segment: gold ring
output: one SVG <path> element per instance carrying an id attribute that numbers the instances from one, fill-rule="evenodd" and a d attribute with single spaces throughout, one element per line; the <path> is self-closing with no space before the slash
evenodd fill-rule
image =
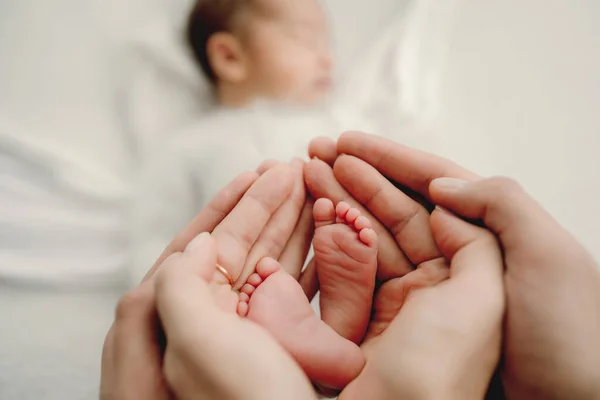
<path id="1" fill-rule="evenodd" d="M 220 272 L 228 281 L 231 286 L 235 285 L 234 284 L 234 281 L 232 276 L 231 275 L 225 268 L 218 264 L 216 264 L 216 270 Z"/>

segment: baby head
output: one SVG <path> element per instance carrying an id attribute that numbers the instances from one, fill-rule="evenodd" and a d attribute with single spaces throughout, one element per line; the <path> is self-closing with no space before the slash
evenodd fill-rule
<path id="1" fill-rule="evenodd" d="M 330 91 L 332 81 L 332 64 L 328 31 L 325 14 L 317 0 L 198 0 L 190 15 L 187 28 L 187 39 L 204 73 L 213 84 L 220 102 L 225 106 L 242 107 L 260 98 L 306 104 L 314 103 Z"/>

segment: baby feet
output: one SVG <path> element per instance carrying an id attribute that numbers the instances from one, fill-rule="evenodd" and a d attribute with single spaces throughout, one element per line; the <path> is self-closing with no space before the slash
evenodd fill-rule
<path id="1" fill-rule="evenodd" d="M 314 204 L 315 233 L 314 240 L 315 260 L 321 295 L 321 320 L 315 315 L 299 283 L 282 269 L 278 262 L 268 258 L 261 261 L 240 291 L 237 312 L 241 317 L 246 317 L 267 329 L 296 360 L 313 382 L 323 389 L 341 389 L 358 375 L 364 366 L 364 356 L 357 345 L 365 334 L 370 319 L 377 263 L 378 238 L 368 219 L 344 202 L 339 203 L 335 209 L 331 200 L 321 199 Z"/>
<path id="2" fill-rule="evenodd" d="M 342 337 L 315 315 L 302 289 L 296 280 L 280 268 L 280 264 L 273 259 L 265 258 L 257 266 L 256 271 L 241 289 L 240 300 L 237 311 L 239 315 L 244 316 L 267 329 L 296 360 L 313 382 L 323 386 L 340 390 L 357 376 L 364 366 L 364 357 L 358 346 Z"/>
<path id="3" fill-rule="evenodd" d="M 318 199 L 314 206 L 315 232 L 313 243 L 316 267 L 320 288 L 320 304 L 322 320 L 342 336 L 356 343 L 360 343 L 364 336 L 370 320 L 377 266 L 378 238 L 369 221 L 357 208 L 351 208 L 347 202 L 340 202 L 335 209 L 331 199 Z"/>

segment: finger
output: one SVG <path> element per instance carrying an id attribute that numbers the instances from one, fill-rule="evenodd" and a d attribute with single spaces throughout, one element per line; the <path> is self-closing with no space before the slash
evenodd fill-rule
<path id="1" fill-rule="evenodd" d="M 311 160 L 305 168 L 305 177 L 307 186 L 311 194 L 315 199 L 326 198 L 332 200 L 335 204 L 344 201 L 361 210 L 362 215 L 366 216 L 373 224 L 373 228 L 379 236 L 380 242 L 378 256 L 378 269 L 377 276 L 378 280 L 383 281 L 404 275 L 412 270 L 412 265 L 403 253 L 389 231 L 345 190 L 335 177 L 332 169 L 322 161 L 318 160 Z"/>
<path id="2" fill-rule="evenodd" d="M 190 310 L 177 310 L 179 303 L 186 304 L 190 302 L 199 303 L 198 307 L 214 307 L 208 288 L 208 284 L 217 263 L 217 247 L 214 239 L 209 233 L 203 233 L 191 242 L 184 253 L 179 257 L 170 258 L 170 264 L 160 268 L 155 277 L 155 285 L 158 311 L 168 339 L 174 327 L 178 327 L 185 319 L 185 313 Z M 186 291 L 189 287 L 194 287 L 192 299 L 187 298 L 192 291 Z"/>
<path id="3" fill-rule="evenodd" d="M 441 256 L 431 233 L 429 218 L 430 214 L 424 207 L 400 191 L 373 167 L 358 158 L 351 156 L 342 155 L 335 161 L 334 172 L 337 179 L 351 195 L 368 209 L 391 233 L 397 243 L 413 265 L 418 265 L 424 262 Z"/>
<path id="4" fill-rule="evenodd" d="M 273 393 L 273 384 L 265 391 L 263 385 L 255 385 L 264 377 L 273 373 L 274 366 L 287 372 L 276 377 L 276 397 L 281 399 L 281 393 L 296 393 L 298 398 L 308 398 L 309 386 L 304 375 L 291 358 L 266 331 L 254 324 L 243 320 L 234 312 L 228 313 L 220 309 L 211 294 L 211 289 L 195 270 L 180 265 L 162 269 L 156 276 L 156 305 L 168 340 L 163 363 L 164 377 L 177 398 L 197 397 L 214 399 L 229 398 L 269 398 L 268 392 Z M 198 263 L 212 265 L 217 258 L 216 246 L 198 250 Z M 253 393 L 248 392 L 248 388 L 253 388 Z M 233 381 L 238 382 L 232 386 Z"/>
<path id="5" fill-rule="evenodd" d="M 198 378 L 202 372 L 194 369 L 195 365 L 208 365 L 218 358 L 219 352 L 215 347 L 223 348 L 223 335 L 214 335 L 214 332 L 223 332 L 223 322 L 235 316 L 220 311 L 206 280 L 199 276 L 201 271 L 215 266 L 217 259 L 217 247 L 210 235 L 199 240 L 196 246 L 188 252 L 189 260 L 179 259 L 168 267 L 161 268 L 155 276 L 156 306 L 167 340 L 164 362 L 164 374 L 171 387 L 177 391 L 198 387 Z"/>
<path id="6" fill-rule="evenodd" d="M 504 277 L 502 252 L 496 238 L 489 230 L 471 224 L 444 210 L 438 208 L 431 214 L 431 224 L 434 237 L 441 251 L 450 262 L 450 279 L 437 286 L 438 295 L 446 299 L 449 308 L 463 311 L 456 316 L 468 321 L 472 331 L 478 332 L 477 337 L 470 345 L 482 366 L 489 365 L 489 376 L 485 378 L 489 380 L 498 362 L 500 356 L 502 323 L 506 306 L 503 282 Z M 480 372 L 487 374 L 484 367 Z"/>
<path id="7" fill-rule="evenodd" d="M 245 172 L 237 177 L 228 185 L 217 194 L 213 199 L 194 219 L 188 226 L 181 231 L 167 247 L 143 279 L 143 282 L 149 279 L 155 272 L 163 261 L 173 253 L 182 251 L 192 239 L 202 232 L 212 232 L 215 227 L 231 212 L 246 192 L 258 178 L 257 172 Z"/>
<path id="8" fill-rule="evenodd" d="M 471 300 L 483 302 L 487 299 L 497 302 L 499 307 L 503 307 L 503 260 L 501 250 L 495 236 L 488 230 L 471 224 L 444 210 L 438 208 L 431 214 L 431 225 L 435 240 L 446 259 L 450 260 L 451 278 L 447 283 L 447 287 L 454 286 L 459 293 L 461 297 L 471 296 Z"/>
<path id="9" fill-rule="evenodd" d="M 260 175 L 264 174 L 266 171 L 278 165 L 283 164 L 282 162 L 277 160 L 270 159 L 265 161 L 257 168 L 256 172 Z"/>
<path id="10" fill-rule="evenodd" d="M 279 261 L 287 272 L 296 279 L 298 279 L 307 257 L 311 244 L 314 231 L 314 220 L 312 216 L 312 212 L 314 201 L 311 197 L 308 197 L 305 202 L 301 213 L 295 228 L 280 257 Z"/>
<path id="11" fill-rule="evenodd" d="M 315 260 L 313 257 L 305 269 L 300 276 L 299 282 L 310 303 L 313 300 L 319 290 L 319 284 L 317 275 L 316 270 L 316 265 Z"/>
<path id="12" fill-rule="evenodd" d="M 262 174 L 245 194 L 235 207 L 211 233 L 217 243 L 219 264 L 226 268 L 236 281 L 241 274 L 248 254 L 266 225 L 273 215 L 290 195 L 294 184 L 289 165 L 279 165 Z"/>
<path id="13" fill-rule="evenodd" d="M 190 242 L 182 253 L 173 253 L 160 265 L 155 276 L 166 269 L 170 269 L 183 270 L 188 272 L 193 271 L 199 277 L 208 282 L 212 281 L 214 275 L 217 262 L 215 257 L 215 261 L 211 263 L 204 260 L 211 254 L 202 254 L 204 249 L 215 246 L 213 237 L 208 232 L 204 232 L 199 235 Z"/>
<path id="14" fill-rule="evenodd" d="M 507 178 L 490 178 L 471 183 L 457 179 L 445 178 L 432 181 L 430 188 L 431 197 L 440 205 L 466 218 L 477 220 L 481 219 L 487 227 L 499 236 L 504 247 L 511 247 L 515 243 L 530 243 L 532 255 L 535 249 L 532 244 L 540 242 L 536 238 L 545 237 L 551 232 L 562 236 L 563 243 L 575 243 L 576 241 L 561 228 L 559 224 L 514 181 Z M 540 251 L 544 252 L 542 243 Z"/>
<path id="15" fill-rule="evenodd" d="M 336 142 L 330 138 L 324 137 L 319 137 L 312 140 L 309 144 L 309 158 L 317 158 L 325 162 L 330 165 L 334 165 L 333 164 L 338 155 L 336 147 Z"/>
<path id="16" fill-rule="evenodd" d="M 154 299 L 154 288 L 152 282 L 146 282 L 123 297 L 118 304 L 114 324 L 106 344 L 111 347 L 112 358 L 111 374 L 118 377 L 120 394 L 125 398 L 136 398 L 140 396 L 147 398 L 153 398 L 158 393 L 165 393 L 166 389 L 162 375 L 162 349 L 160 343 L 160 333 Z M 145 382 L 145 385 L 134 384 L 129 386 L 128 382 Z"/>
<path id="17" fill-rule="evenodd" d="M 342 134 L 338 141 L 337 148 L 338 153 L 351 155 L 360 158 L 377 169 L 385 176 L 409 188 L 427 198 L 429 185 L 432 180 L 441 177 L 454 177 L 470 181 L 478 179 L 477 175 L 446 159 L 424 152 L 413 149 L 394 142 L 388 139 L 363 133 L 351 132 Z"/>
<path id="18" fill-rule="evenodd" d="M 242 272 L 238 278 L 236 283 L 235 288 L 241 288 L 248 278 L 254 271 L 257 263 L 262 259 L 266 257 L 278 259 L 282 253 L 295 228 L 302 210 L 306 197 L 306 191 L 303 176 L 304 162 L 298 159 L 291 161 L 290 167 L 293 183 L 293 187 L 290 195 L 276 210 L 272 216 L 268 221 L 247 256 Z"/>
<path id="19" fill-rule="evenodd" d="M 421 264 L 416 270 L 412 271 L 404 276 L 387 281 L 378 289 L 374 298 L 373 307 L 373 316 L 367 333 L 365 337 L 365 341 L 384 332 L 403 307 L 409 295 L 414 291 L 435 286 L 447 279 L 449 275 L 449 269 L 445 259 L 441 257 Z"/>

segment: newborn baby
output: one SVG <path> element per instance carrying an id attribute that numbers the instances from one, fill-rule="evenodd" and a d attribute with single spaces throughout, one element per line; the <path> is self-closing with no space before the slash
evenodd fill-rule
<path id="1" fill-rule="evenodd" d="M 265 99 L 306 104 L 314 103 L 328 93 L 332 85 L 331 71 L 332 63 L 325 15 L 317 0 L 198 0 L 189 17 L 187 29 L 187 40 L 198 63 L 206 76 L 214 86 L 216 97 L 221 105 L 236 108 L 245 106 L 258 99 Z"/>
<path id="2" fill-rule="evenodd" d="M 321 293 L 320 303 L 322 320 L 316 316 L 298 282 L 284 271 L 276 260 L 267 258 L 258 263 L 255 273 L 249 277 L 239 294 L 229 290 L 229 286 L 214 285 L 214 292 L 218 302 L 225 310 L 247 318 L 266 328 L 295 359 L 312 381 L 324 388 L 340 389 L 356 378 L 364 366 L 364 357 L 358 346 L 366 331 L 370 318 L 377 266 L 378 238 L 369 220 L 353 207 L 342 201 L 335 207 L 329 199 L 319 199 L 314 206 L 315 233 L 313 241 L 317 274 Z"/>
<path id="3" fill-rule="evenodd" d="M 295 157 L 305 157 L 309 141 L 316 136 L 328 136 L 333 139 L 346 128 L 333 118 L 325 107 L 315 109 L 297 106 L 313 104 L 330 92 L 332 67 L 325 14 L 317 0 L 198 0 L 190 14 L 187 31 L 188 41 L 204 73 L 212 83 L 219 105 L 216 109 L 200 110 L 198 122 L 169 135 L 165 143 L 148 155 L 140 170 L 133 207 L 132 236 L 133 250 L 132 281 L 137 281 L 174 235 L 228 182 L 245 170 L 255 169 L 265 159 L 290 160 Z"/>

